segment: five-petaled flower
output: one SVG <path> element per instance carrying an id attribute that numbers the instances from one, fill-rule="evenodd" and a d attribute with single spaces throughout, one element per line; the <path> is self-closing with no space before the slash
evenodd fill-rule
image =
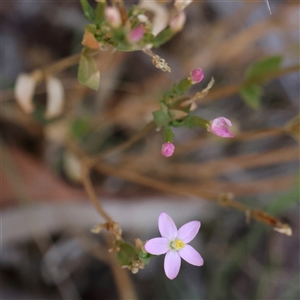
<path id="1" fill-rule="evenodd" d="M 231 127 L 232 125 L 231 121 L 228 119 L 224 117 L 218 117 L 220 118 L 213 119 L 213 120 L 209 122 L 208 128 L 207 130 L 218 136 L 223 137 L 232 138 L 233 136 L 233 134 L 228 130 L 227 126 Z"/>
<path id="2" fill-rule="evenodd" d="M 167 142 L 162 145 L 161 153 L 163 156 L 168 157 L 172 156 L 175 150 L 175 146 L 171 142 Z"/>
<path id="3" fill-rule="evenodd" d="M 157 255 L 166 254 L 164 262 L 164 269 L 167 277 L 172 280 L 178 275 L 181 264 L 181 258 L 193 265 L 198 266 L 203 266 L 203 259 L 199 253 L 191 246 L 187 244 L 194 239 L 199 230 L 201 225 L 199 221 L 192 221 L 185 224 L 177 230 L 177 228 L 171 217 L 167 213 L 163 212 L 159 215 L 158 226 L 162 237 L 154 238 L 146 242 L 145 249 L 149 254 Z"/>

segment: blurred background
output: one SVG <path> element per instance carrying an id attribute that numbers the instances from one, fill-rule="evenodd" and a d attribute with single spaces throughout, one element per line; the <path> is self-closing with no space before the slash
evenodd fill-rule
<path id="1" fill-rule="evenodd" d="M 164 73 L 153 66 L 150 58 L 140 51 L 129 53 L 104 51 L 95 57 L 101 74 L 100 88 L 96 93 L 78 83 L 76 64 L 55 74 L 63 86 L 64 96 L 63 108 L 58 117 L 45 119 L 47 100 L 45 82 L 37 86 L 34 98 L 36 109 L 32 114 L 26 114 L 15 101 L 14 90 L 15 83 L 19 73 L 28 73 L 80 52 L 84 26 L 89 22 L 84 18 L 79 1 L 52 1 L 6 1 L 1 3 L 1 119 L 1 292 L 1 299 L 82 299 L 86 300 L 115 299 L 219 299 L 292 300 L 300 298 L 299 281 L 299 130 L 296 119 L 299 112 L 299 3 L 294 1 L 270 1 L 272 12 L 271 16 L 264 2 L 232 1 L 196 1 L 186 8 L 187 20 L 184 29 L 168 42 L 154 52 L 165 59 L 172 69 L 172 73 Z M 128 278 L 109 256 L 104 244 L 104 234 L 96 235 L 90 231 L 93 226 L 104 221 L 94 208 L 83 188 L 80 159 L 71 151 L 70 139 L 76 140 L 83 152 L 93 155 L 127 140 L 151 121 L 153 111 L 158 109 L 160 96 L 197 67 L 201 67 L 206 75 L 204 81 L 191 89 L 190 96 L 204 88 L 213 75 L 216 81 L 208 96 L 200 100 L 194 114 L 209 120 L 222 116 L 231 119 L 235 139 L 221 139 L 201 129 L 178 128 L 175 132 L 176 151 L 173 157 L 166 159 L 159 153 L 163 138 L 162 133 L 152 130 L 142 139 L 127 150 L 107 157 L 91 175 L 97 195 L 106 210 L 122 227 L 126 240 L 133 242 L 136 237 L 145 240 L 158 236 L 157 219 L 162 210 L 171 215 L 178 227 L 194 219 L 201 220 L 201 230 L 192 244 L 204 257 L 204 267 L 198 268 L 183 262 L 179 276 L 173 281 L 167 279 L 163 270 L 163 257 L 152 258 L 149 266 Z M 239 89 L 248 68 L 256 62 L 270 56 L 282 56 L 282 62 L 279 73 L 262 84 L 263 91 L 256 109 L 244 100 Z M 236 200 L 252 208 L 264 210 L 290 225 L 293 231 L 293 236 L 280 234 L 267 225 L 253 221 L 247 224 L 244 213 L 205 200 L 205 194 L 211 191 L 218 194 L 232 193 Z M 158 10 L 163 13 L 159 17 L 167 16 L 172 1 L 153 1 L 149 17 L 155 16 Z M 192 197 L 182 197 L 167 188 L 161 188 L 160 183 L 178 187 L 191 192 Z M 139 1 L 124 1 L 127 8 Z M 118 274 L 122 274 L 123 286 L 118 285 Z"/>

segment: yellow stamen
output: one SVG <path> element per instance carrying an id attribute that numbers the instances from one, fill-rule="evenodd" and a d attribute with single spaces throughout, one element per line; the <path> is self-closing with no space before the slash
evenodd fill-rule
<path id="1" fill-rule="evenodd" d="M 170 244 L 170 248 L 174 250 L 179 250 L 183 248 L 184 248 L 185 245 L 183 241 L 179 239 L 175 239 L 177 240 L 171 242 Z"/>

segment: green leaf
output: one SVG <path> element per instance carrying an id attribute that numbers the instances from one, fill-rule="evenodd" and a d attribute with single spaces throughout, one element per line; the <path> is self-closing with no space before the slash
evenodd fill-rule
<path id="1" fill-rule="evenodd" d="M 206 129 L 207 129 L 207 125 L 209 124 L 209 121 L 206 120 L 197 116 L 187 116 L 183 121 L 185 126 L 191 129 L 194 127 L 200 127 Z"/>
<path id="2" fill-rule="evenodd" d="M 121 266 L 127 266 L 132 264 L 133 259 L 138 257 L 138 254 L 136 248 L 132 245 L 128 243 L 124 242 L 122 242 L 119 246 L 120 250 L 118 251 L 116 255 L 117 259 Z"/>
<path id="3" fill-rule="evenodd" d="M 146 252 L 140 251 L 138 255 L 139 259 L 145 264 L 149 264 L 150 261 L 152 256 L 151 254 Z"/>
<path id="4" fill-rule="evenodd" d="M 173 142 L 174 136 L 175 136 L 173 132 L 169 126 L 165 126 L 164 129 L 164 141 L 167 142 Z"/>
<path id="5" fill-rule="evenodd" d="M 259 61 L 255 63 L 250 67 L 248 69 L 246 72 L 245 79 L 246 83 L 248 81 L 258 80 L 262 77 L 267 74 L 275 71 L 279 69 L 282 62 L 282 57 L 280 56 L 272 56 Z"/>
<path id="6" fill-rule="evenodd" d="M 177 121 L 179 120 L 175 120 L 173 121 L 169 124 L 173 127 L 177 128 L 185 126 L 184 120 L 181 120 Z"/>
<path id="7" fill-rule="evenodd" d="M 91 21 L 94 21 L 95 17 L 95 11 L 89 3 L 88 0 L 80 0 L 84 14 L 87 19 Z"/>
<path id="8" fill-rule="evenodd" d="M 163 44 L 168 41 L 174 36 L 175 32 L 169 28 L 167 28 L 163 30 L 154 38 L 153 42 L 153 46 L 156 48 L 157 48 Z"/>
<path id="9" fill-rule="evenodd" d="M 94 36 L 95 32 L 96 34 L 97 28 L 95 24 L 89 24 L 85 26 L 84 29 L 84 30 L 89 32 L 93 34 Z"/>
<path id="10" fill-rule="evenodd" d="M 82 118 L 75 120 L 73 124 L 71 126 L 71 132 L 74 137 L 79 139 L 83 137 L 88 133 L 90 128 L 89 121 L 87 117 L 82 117 Z"/>
<path id="11" fill-rule="evenodd" d="M 94 20 L 95 18 L 95 24 L 96 22 L 98 26 L 99 25 L 103 22 L 105 18 L 104 13 L 106 5 L 106 3 L 104 2 L 98 2 L 98 3 L 95 10 L 95 15 Z"/>
<path id="12" fill-rule="evenodd" d="M 243 99 L 247 105 L 254 109 L 259 109 L 261 105 L 260 99 L 263 92 L 262 87 L 259 87 L 261 86 L 254 84 L 250 84 L 252 85 L 243 86 L 240 90 L 240 94 Z"/>
<path id="13" fill-rule="evenodd" d="M 173 90 L 171 91 L 173 91 L 178 95 L 183 95 L 192 85 L 191 81 L 187 78 L 186 78 L 182 80 L 178 83 L 179 84 L 174 85 Z"/>
<path id="14" fill-rule="evenodd" d="M 81 84 L 90 88 L 94 90 L 98 90 L 100 81 L 100 72 L 98 71 L 96 63 L 94 59 L 90 54 L 86 53 L 82 53 L 80 58 L 78 70 L 78 79 Z"/>
<path id="15" fill-rule="evenodd" d="M 166 113 L 161 110 L 160 110 L 152 113 L 154 118 L 154 121 L 159 129 L 160 128 L 163 126 L 167 125 L 171 120 L 170 116 Z"/>

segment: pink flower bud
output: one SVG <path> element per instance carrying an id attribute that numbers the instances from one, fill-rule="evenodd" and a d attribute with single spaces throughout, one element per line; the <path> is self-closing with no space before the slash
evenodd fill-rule
<path id="1" fill-rule="evenodd" d="M 145 31 L 145 29 L 141 26 L 139 26 L 135 28 L 129 32 L 128 36 L 128 40 L 132 43 L 136 43 L 141 40 L 144 35 Z"/>
<path id="2" fill-rule="evenodd" d="M 194 84 L 198 83 L 202 81 L 204 77 L 204 74 L 201 68 L 196 68 L 198 69 L 194 69 L 190 74 L 189 79 L 190 80 L 192 84 Z"/>
<path id="3" fill-rule="evenodd" d="M 176 31 L 174 32 L 180 31 L 183 27 L 185 23 L 186 19 L 186 15 L 184 11 L 182 11 L 177 14 L 177 15 L 172 18 L 169 24 L 171 30 Z"/>
<path id="4" fill-rule="evenodd" d="M 118 27 L 122 24 L 120 12 L 116 7 L 106 7 L 105 10 L 105 15 L 106 19 L 110 24 L 113 27 Z"/>
<path id="5" fill-rule="evenodd" d="M 219 118 L 214 119 L 211 121 L 210 122 L 207 130 L 216 135 L 222 137 L 232 138 L 233 136 L 233 134 L 228 130 L 227 126 L 231 127 L 232 125 L 231 121 L 228 119 L 223 117 L 219 117 Z"/>
<path id="6" fill-rule="evenodd" d="M 168 142 L 167 142 L 162 145 L 161 154 L 166 157 L 169 157 L 173 155 L 175 148 L 175 147 L 172 143 Z"/>

